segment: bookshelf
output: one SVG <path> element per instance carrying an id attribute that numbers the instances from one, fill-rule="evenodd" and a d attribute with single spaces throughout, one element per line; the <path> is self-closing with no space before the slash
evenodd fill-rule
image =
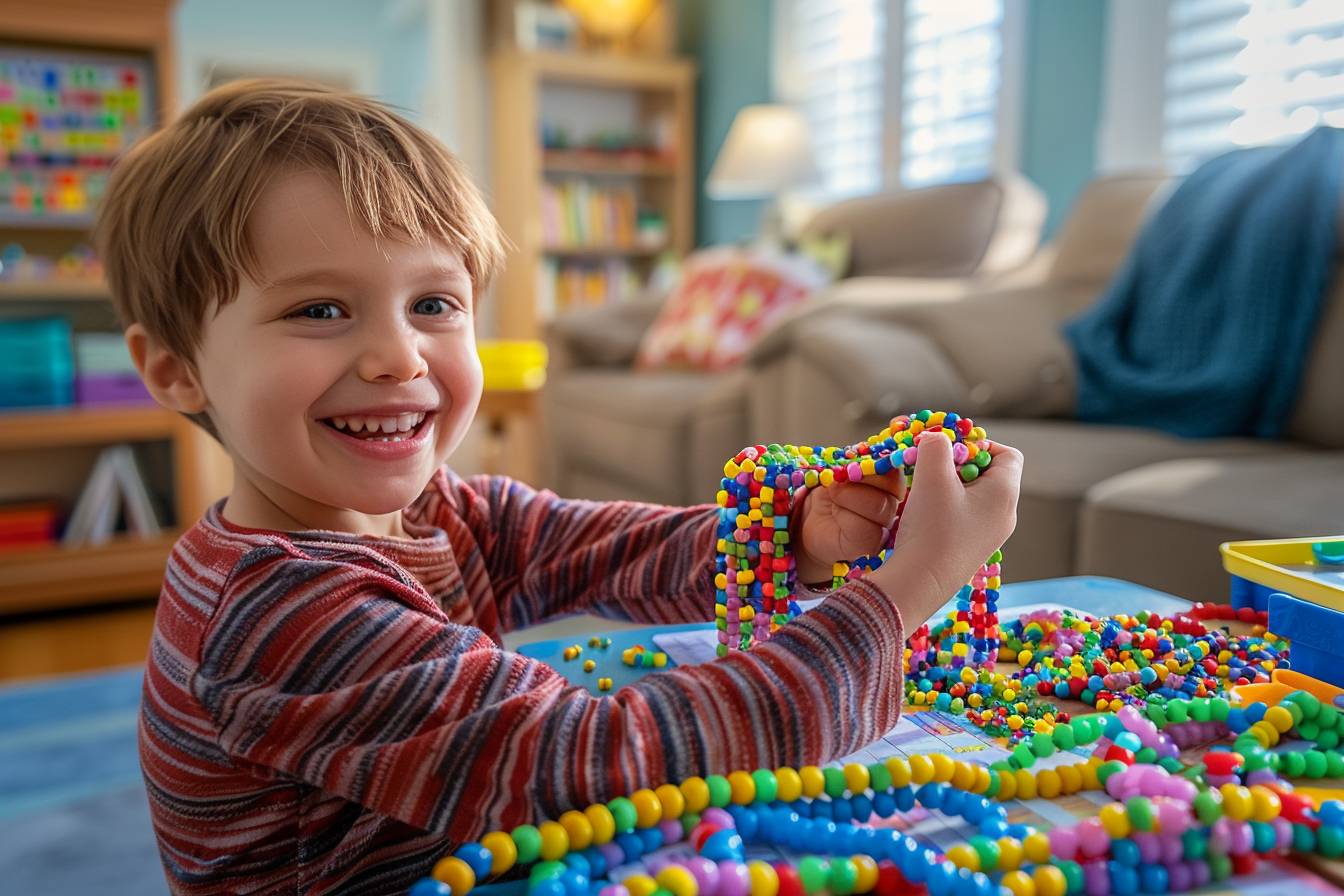
<path id="1" fill-rule="evenodd" d="M 494 50 L 489 62 L 493 93 L 493 207 L 514 248 L 496 286 L 497 334 L 503 338 L 536 339 L 551 316 L 575 305 L 620 301 L 647 279 L 663 252 L 684 256 L 694 245 L 694 65 L 674 56 L 521 49 L 506 46 Z M 600 134 L 614 130 L 645 137 L 642 143 L 604 143 Z M 566 131 L 566 141 L 553 139 Z"/>
<path id="2" fill-rule="evenodd" d="M 193 521 L 228 481 L 227 459 L 210 438 L 186 419 L 152 404 L 0 409 L 0 502 L 31 496 L 32 489 L 73 502 L 87 453 L 114 443 L 165 443 L 170 461 L 171 507 L 177 526 Z M 176 107 L 172 17 L 175 0 L 44 0 L 40 3 L 0 3 L 0 47 L 37 54 L 59 66 L 61 58 L 135 58 L 150 80 L 144 86 L 150 121 L 166 121 Z M 59 543 L 0 551 L 0 615 L 37 611 L 154 595 L 158 591 L 167 555 L 180 530 L 166 528 L 160 536 L 145 539 L 123 534 L 95 547 L 64 548 Z M 113 324 L 106 285 L 97 278 L 54 277 L 47 279 L 0 281 L 0 320 L 37 316 L 66 317 L 79 329 L 109 329 Z M 58 257 L 89 240 L 91 202 L 74 211 L 60 210 L 46 215 L 0 214 L 0 246 L 17 243 L 32 255 Z"/>

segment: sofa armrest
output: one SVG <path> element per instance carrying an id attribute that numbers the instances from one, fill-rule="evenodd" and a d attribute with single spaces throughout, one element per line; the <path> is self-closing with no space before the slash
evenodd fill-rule
<path id="1" fill-rule="evenodd" d="M 643 295 L 631 301 L 594 308 L 570 311 L 553 319 L 543 330 L 549 353 L 549 369 L 551 373 L 574 367 L 619 367 L 631 365 L 635 359 L 641 339 L 663 306 L 666 295 L 661 292 Z"/>

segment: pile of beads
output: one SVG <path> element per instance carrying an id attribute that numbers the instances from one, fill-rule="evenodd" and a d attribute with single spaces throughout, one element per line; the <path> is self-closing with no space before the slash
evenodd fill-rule
<path id="1" fill-rule="evenodd" d="M 636 645 L 622 652 L 622 661 L 626 666 L 645 669 L 654 668 L 665 668 L 668 660 L 666 653 L 659 651 L 649 651 L 642 645 Z"/>
<path id="2" fill-rule="evenodd" d="M 579 657 L 582 653 L 582 647 L 577 644 L 566 646 L 562 652 L 562 656 L 565 661 L 570 661 Z"/>
<path id="3" fill-rule="evenodd" d="M 770 634 L 800 611 L 792 597 L 796 588 L 796 565 L 790 545 L 789 522 L 808 490 L 900 471 L 912 480 L 920 439 L 932 435 L 948 438 L 953 444 L 953 459 L 963 480 L 971 483 L 992 461 L 986 431 L 954 413 L 924 410 L 893 418 L 888 427 L 852 447 L 803 446 L 772 444 L 746 447 L 726 463 L 718 495 L 719 516 L 715 584 L 719 655 L 769 640 Z M 943 642 L 927 648 L 934 655 L 945 648 L 961 662 L 991 662 L 997 650 L 997 617 L 991 591 L 997 588 L 998 570 L 985 566 L 960 596 L 957 617 Z M 832 586 L 839 587 L 849 578 L 880 565 L 883 553 L 834 565 Z M 965 650 L 951 650 L 958 643 L 967 643 Z"/>
<path id="4" fill-rule="evenodd" d="M 940 754 L 889 758 L 883 762 L 823 769 L 812 766 L 695 777 L 562 814 L 559 820 L 492 833 L 443 859 L 411 890 L 412 896 L 465 896 L 487 878 L 530 864 L 529 896 L 838 896 L 869 893 L 885 896 L 926 891 L 934 896 L 1075 896 L 1181 891 L 1255 871 L 1260 857 L 1292 853 L 1344 857 L 1344 803 L 1327 800 L 1318 809 L 1273 770 L 1291 764 L 1289 772 L 1344 775 L 1344 759 L 1331 749 L 1281 754 L 1266 751 L 1281 738 L 1306 733 L 1336 744 L 1344 728 L 1344 715 L 1305 692 L 1293 693 L 1277 706 L 1232 707 L 1222 698 L 1173 698 L 1142 713 L 1133 707 L 1074 719 L 1017 746 L 1009 759 L 984 768 Z M 1002 801 L 1053 797 L 1086 789 L 1102 790 L 1113 799 L 1094 816 L 1044 832 L 1009 822 Z M 871 817 L 886 818 L 917 807 L 964 818 L 979 832 L 941 854 L 901 831 L 865 826 Z M 1191 722 L 1215 724 L 1236 735 L 1235 751 L 1215 752 L 1188 769 L 1172 751 L 1172 731 Z M 795 862 L 745 861 L 747 847 L 768 846 L 808 853 Z M 1059 750 L 1073 751 L 1096 742 L 1088 758 L 1032 773 L 1028 768 Z M 645 869 L 617 883 L 606 882 L 607 870 L 641 860 Z M 680 853 L 643 857 L 669 844 L 685 844 Z"/>

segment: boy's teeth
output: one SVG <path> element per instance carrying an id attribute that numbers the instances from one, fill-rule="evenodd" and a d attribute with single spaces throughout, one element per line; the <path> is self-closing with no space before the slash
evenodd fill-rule
<path id="1" fill-rule="evenodd" d="M 371 434 L 379 432 L 390 435 L 396 433 L 408 433 L 425 419 L 425 412 L 416 412 L 387 417 L 332 417 L 331 422 L 335 428 L 353 433 L 367 432 Z M 402 439 L 390 439 L 398 442 Z"/>

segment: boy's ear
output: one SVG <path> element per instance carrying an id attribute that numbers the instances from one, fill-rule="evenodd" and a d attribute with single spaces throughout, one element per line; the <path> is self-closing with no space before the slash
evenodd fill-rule
<path id="1" fill-rule="evenodd" d="M 204 411 L 207 405 L 206 396 L 191 365 L 150 335 L 140 323 L 133 323 L 125 332 L 125 340 L 134 363 L 143 381 L 153 397 L 163 406 L 184 413 L 192 414 Z"/>

